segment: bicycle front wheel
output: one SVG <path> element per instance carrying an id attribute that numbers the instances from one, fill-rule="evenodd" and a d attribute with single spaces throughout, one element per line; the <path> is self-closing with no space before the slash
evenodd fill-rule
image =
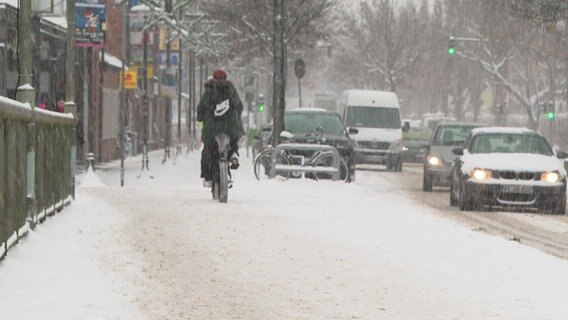
<path id="1" fill-rule="evenodd" d="M 269 178 L 270 171 L 271 167 L 272 157 L 272 150 L 266 150 L 257 155 L 253 167 L 255 176 L 257 180 L 264 180 Z M 290 165 L 290 160 L 286 156 L 282 154 L 278 154 L 276 160 L 278 164 Z M 290 175 L 290 171 L 281 171 L 276 171 L 276 175 L 281 176 L 286 179 L 288 179 Z"/>

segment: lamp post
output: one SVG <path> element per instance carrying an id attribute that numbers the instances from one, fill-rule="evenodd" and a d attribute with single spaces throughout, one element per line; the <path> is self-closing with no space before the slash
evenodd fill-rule
<path id="1" fill-rule="evenodd" d="M 141 170 L 137 178 L 142 176 L 146 176 L 149 178 L 153 178 L 153 176 L 150 172 L 149 167 L 148 144 L 148 122 L 149 110 L 148 87 L 148 44 L 150 37 L 152 34 L 148 32 L 146 24 L 147 20 L 147 15 L 149 11 L 144 8 L 135 11 L 144 13 L 144 26 L 142 31 L 143 59 L 143 68 L 144 72 L 142 82 L 142 93 L 143 121 L 143 146 L 142 165 Z"/>
<path id="2" fill-rule="evenodd" d="M 165 120 L 165 136 L 164 157 L 162 161 L 162 164 L 166 163 L 168 159 L 170 159 L 171 133 L 171 120 L 172 99 L 169 93 L 165 100 L 166 105 Z M 166 73 L 170 72 L 171 62 L 170 58 L 171 52 L 171 45 L 168 38 L 169 31 L 166 26 L 165 39 L 164 39 L 166 47 Z M 165 10 L 167 15 L 170 16 L 172 13 L 172 0 L 165 0 Z"/>
<path id="3" fill-rule="evenodd" d="M 32 106 L 34 106 L 35 96 L 34 88 L 32 86 L 32 53 L 33 47 L 32 40 L 30 36 L 32 32 L 31 19 L 31 0 L 20 1 L 20 5 L 18 13 L 18 30 L 17 34 L 18 38 L 18 63 L 19 73 L 16 97 L 17 100 L 24 103 L 28 103 Z"/>

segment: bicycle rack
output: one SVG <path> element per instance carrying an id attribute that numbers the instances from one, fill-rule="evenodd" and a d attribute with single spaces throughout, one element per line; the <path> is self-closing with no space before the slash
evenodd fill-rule
<path id="1" fill-rule="evenodd" d="M 271 169 L 269 173 L 269 178 L 275 178 L 277 170 L 278 171 L 322 173 L 332 173 L 332 180 L 335 181 L 339 179 L 339 172 L 340 156 L 338 150 L 333 146 L 314 144 L 303 144 L 289 143 L 287 144 L 281 144 L 273 148 L 271 163 Z M 325 151 L 332 151 L 333 157 L 332 166 L 317 166 L 295 165 L 291 165 L 277 164 L 277 155 L 283 150 L 312 151 L 316 151 L 320 150 Z"/>

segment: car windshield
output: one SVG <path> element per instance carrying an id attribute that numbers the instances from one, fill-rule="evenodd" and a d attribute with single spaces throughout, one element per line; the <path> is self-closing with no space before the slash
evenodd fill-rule
<path id="1" fill-rule="evenodd" d="M 397 108 L 377 107 L 351 106 L 348 109 L 346 117 L 346 126 L 351 127 L 383 128 L 388 129 L 397 129 L 401 128 L 401 124 L 399 111 Z"/>
<path id="2" fill-rule="evenodd" d="M 344 128 L 339 117 L 336 113 L 287 113 L 284 118 L 286 130 L 293 134 L 304 133 L 308 133 L 318 128 L 323 129 L 323 132 L 329 134 L 344 134 Z"/>
<path id="3" fill-rule="evenodd" d="M 544 138 L 538 135 L 532 134 L 529 135 L 525 134 L 493 133 L 495 134 L 485 134 L 477 135 L 473 138 L 469 150 L 471 154 L 480 153 L 523 153 L 540 154 L 550 156 L 553 154 L 550 146 Z"/>
<path id="4" fill-rule="evenodd" d="M 431 136 L 431 131 L 429 128 L 425 127 L 420 127 L 418 128 L 414 127 L 410 127 L 408 131 L 403 133 L 403 139 L 406 141 L 427 142 L 428 142 Z"/>
<path id="5" fill-rule="evenodd" d="M 475 126 L 443 126 L 439 126 L 435 133 L 432 145 L 453 146 L 457 146 L 462 145 L 473 128 L 477 127 Z"/>

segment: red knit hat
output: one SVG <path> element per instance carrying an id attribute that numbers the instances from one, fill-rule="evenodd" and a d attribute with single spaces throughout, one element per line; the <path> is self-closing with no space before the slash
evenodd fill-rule
<path id="1" fill-rule="evenodd" d="M 225 80 L 227 79 L 227 75 L 225 71 L 221 70 L 215 70 L 213 73 L 213 78 L 216 79 L 220 79 Z"/>

